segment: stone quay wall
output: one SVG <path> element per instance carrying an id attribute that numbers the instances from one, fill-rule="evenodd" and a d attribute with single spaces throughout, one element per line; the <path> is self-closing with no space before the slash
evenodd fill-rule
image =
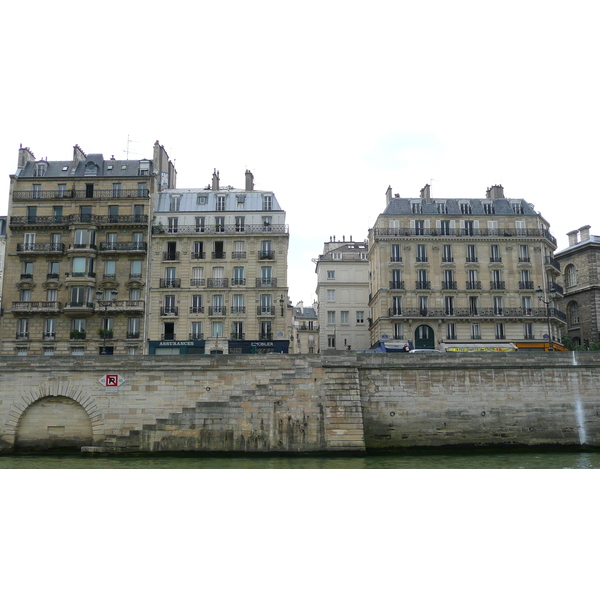
<path id="1" fill-rule="evenodd" d="M 339 352 L 322 355 L 247 355 L 92 357 L 0 357 L 0 452 L 70 447 L 91 451 L 132 452 L 192 451 L 265 452 L 363 451 L 370 449 L 494 446 L 600 446 L 600 353 L 559 353 L 395 354 L 362 354 Z"/>

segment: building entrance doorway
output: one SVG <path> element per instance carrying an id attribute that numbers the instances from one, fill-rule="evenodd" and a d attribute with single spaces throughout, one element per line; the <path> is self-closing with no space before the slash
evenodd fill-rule
<path id="1" fill-rule="evenodd" d="M 432 328 L 427 325 L 422 325 L 416 328 L 415 335 L 415 349 L 435 349 L 435 343 L 434 332 Z"/>

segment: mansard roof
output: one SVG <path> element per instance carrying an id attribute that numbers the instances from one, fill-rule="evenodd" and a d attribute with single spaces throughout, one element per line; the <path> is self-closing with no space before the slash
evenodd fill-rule
<path id="1" fill-rule="evenodd" d="M 537 213 L 531 204 L 522 199 L 496 198 L 498 199 L 484 198 L 477 199 L 423 198 L 405 198 L 393 197 L 383 212 L 384 215 L 414 215 L 417 219 L 419 214 L 426 215 L 436 215 L 441 218 L 445 215 L 465 216 L 464 205 L 469 206 L 466 214 L 491 216 L 496 215 L 515 215 L 514 204 L 518 205 L 522 211 L 516 214 L 536 216 Z M 445 206 L 444 211 L 440 212 L 440 205 Z M 485 205 L 492 208 L 486 210 Z M 419 207 L 416 211 L 414 205 Z"/>

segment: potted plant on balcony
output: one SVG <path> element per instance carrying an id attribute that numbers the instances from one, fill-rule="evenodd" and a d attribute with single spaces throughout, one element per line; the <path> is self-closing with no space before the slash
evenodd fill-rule
<path id="1" fill-rule="evenodd" d="M 73 339 L 85 339 L 86 336 L 85 331 L 81 331 L 75 329 L 71 331 L 70 338 Z"/>
<path id="2" fill-rule="evenodd" d="M 100 328 L 98 331 L 98 335 L 103 338 L 106 339 L 112 339 L 113 335 L 113 330 L 111 329 L 104 329 Z"/>

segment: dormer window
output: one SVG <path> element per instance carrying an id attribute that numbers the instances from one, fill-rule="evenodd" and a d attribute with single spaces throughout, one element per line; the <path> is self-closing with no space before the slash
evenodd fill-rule
<path id="1" fill-rule="evenodd" d="M 272 196 L 268 195 L 263 195 L 263 205 L 262 210 L 266 211 L 268 210 L 272 210 Z"/>
<path id="2" fill-rule="evenodd" d="M 494 207 L 492 203 L 484 203 L 483 206 L 485 214 L 495 214 L 495 211 Z"/>
<path id="3" fill-rule="evenodd" d="M 219 211 L 225 211 L 225 204 L 226 196 L 224 195 L 219 195 L 217 196 L 216 205 L 216 210 Z"/>
<path id="4" fill-rule="evenodd" d="M 437 212 L 440 214 L 446 214 L 449 212 L 445 203 L 437 203 Z"/>
<path id="5" fill-rule="evenodd" d="M 238 204 L 244 204 L 246 195 L 244 194 L 236 194 L 236 200 Z"/>
<path id="6" fill-rule="evenodd" d="M 208 197 L 207 195 L 199 194 L 197 196 L 197 205 L 206 205 L 208 202 Z"/>
<path id="7" fill-rule="evenodd" d="M 35 164 L 34 171 L 34 176 L 37 177 L 41 177 L 45 175 L 48 166 L 46 162 L 40 162 Z"/>
<path id="8" fill-rule="evenodd" d="M 518 214 L 524 214 L 524 211 L 523 206 L 519 203 L 513 203 L 512 206 L 513 213 Z"/>
<path id="9" fill-rule="evenodd" d="M 85 166 L 85 176 L 97 176 L 98 172 L 98 165 L 91 161 L 89 161 Z"/>
<path id="10" fill-rule="evenodd" d="M 150 173 L 150 161 L 146 160 L 142 160 L 139 164 L 139 176 L 148 176 Z"/>
<path id="11" fill-rule="evenodd" d="M 461 203 L 460 206 L 462 215 L 463 214 L 471 214 L 472 212 L 471 206 L 470 203 Z"/>
<path id="12" fill-rule="evenodd" d="M 177 212 L 179 211 L 180 201 L 180 195 L 171 195 L 170 197 L 169 212 Z"/>
<path id="13" fill-rule="evenodd" d="M 412 209 L 412 213 L 414 214 L 418 214 L 422 213 L 422 207 L 421 203 L 412 203 L 411 207 Z"/>

